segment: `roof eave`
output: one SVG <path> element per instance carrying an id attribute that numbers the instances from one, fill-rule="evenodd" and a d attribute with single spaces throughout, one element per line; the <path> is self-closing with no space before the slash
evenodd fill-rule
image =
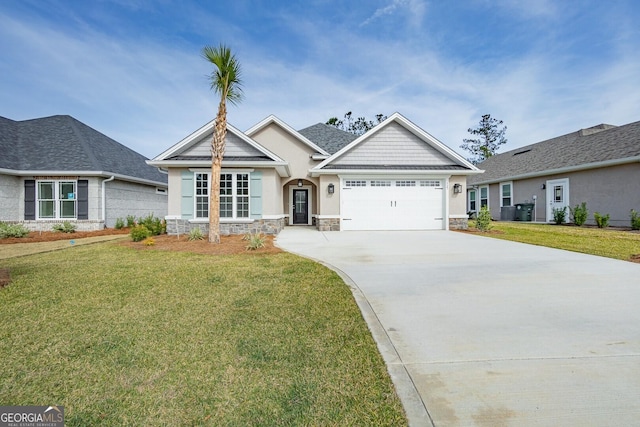
<path id="1" fill-rule="evenodd" d="M 532 172 L 523 174 L 499 177 L 499 178 L 476 182 L 473 185 L 483 185 L 507 181 L 527 179 L 551 175 L 555 174 L 575 172 L 579 171 L 620 165 L 640 162 L 640 156 L 627 157 L 629 158 L 606 160 L 608 161 L 595 162 L 578 165 Z"/>
<path id="2" fill-rule="evenodd" d="M 291 176 L 290 167 L 288 162 L 282 161 L 277 162 L 273 161 L 227 161 L 223 160 L 222 167 L 233 167 L 240 168 L 244 167 L 257 168 L 274 168 L 282 178 Z M 200 167 L 204 168 L 211 167 L 211 160 L 161 160 L 163 161 L 148 160 L 147 163 L 152 166 L 166 168 L 189 168 Z"/>
<path id="3" fill-rule="evenodd" d="M 442 175 L 473 175 L 483 173 L 483 170 L 469 170 L 451 169 L 431 170 L 419 169 L 421 170 L 393 169 L 332 169 L 328 168 L 320 169 L 314 168 L 309 171 L 312 177 L 317 177 L 321 175 L 403 175 L 411 176 Z"/>
<path id="4" fill-rule="evenodd" d="M 69 176 L 98 177 L 109 178 L 113 176 L 117 179 L 127 181 L 163 187 L 168 187 L 167 183 L 159 181 L 150 180 L 142 178 L 105 171 L 78 171 L 68 170 L 64 171 L 52 170 L 13 170 L 0 168 L 0 174 L 20 176 Z"/>

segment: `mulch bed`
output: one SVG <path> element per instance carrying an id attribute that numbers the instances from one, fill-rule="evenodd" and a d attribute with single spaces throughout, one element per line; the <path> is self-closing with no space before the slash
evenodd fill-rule
<path id="1" fill-rule="evenodd" d="M 153 237 L 155 244 L 147 247 L 143 242 L 123 241 L 118 244 L 140 250 L 154 250 L 173 251 L 188 252 L 212 255 L 251 254 L 272 254 L 282 252 L 282 250 L 273 245 L 274 236 L 265 236 L 265 247 L 255 250 L 247 250 L 248 241 L 244 240 L 242 235 L 221 236 L 221 244 L 211 244 L 206 240 L 189 241 L 188 236 L 182 235 L 179 238 L 174 235 L 162 235 Z"/>
<path id="2" fill-rule="evenodd" d="M 28 236 L 20 238 L 10 238 L 0 239 L 0 244 L 31 243 L 56 241 L 59 240 L 66 240 L 108 235 L 124 235 L 129 233 L 129 229 L 123 229 L 119 230 L 113 229 L 104 229 L 104 230 L 85 232 L 79 232 L 69 233 L 46 231 L 40 232 L 34 231 L 30 232 Z"/>

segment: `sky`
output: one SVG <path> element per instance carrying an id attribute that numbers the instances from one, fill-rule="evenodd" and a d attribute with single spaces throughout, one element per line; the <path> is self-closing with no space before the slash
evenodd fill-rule
<path id="1" fill-rule="evenodd" d="M 244 101 L 229 108 L 228 121 L 243 131 L 272 114 L 298 130 L 350 112 L 373 120 L 376 114 L 399 113 L 465 157 L 470 156 L 459 147 L 485 113 L 504 122 L 508 143 L 499 150 L 503 152 L 602 123 L 621 125 L 640 120 L 640 3 L 636 0 L 585 1 L 526 0 L 353 0 L 348 2 L 329 0 L 214 0 L 1 0 L 0 5 L 0 115 L 17 121 L 62 114 L 69 115 L 151 159 L 214 118 L 219 98 L 210 88 L 208 78 L 214 67 L 201 56 L 203 46 L 228 45 L 241 63 Z"/>

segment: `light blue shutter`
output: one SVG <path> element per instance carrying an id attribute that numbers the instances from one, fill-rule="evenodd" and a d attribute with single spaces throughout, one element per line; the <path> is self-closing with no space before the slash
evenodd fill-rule
<path id="1" fill-rule="evenodd" d="M 189 171 L 183 171 L 181 177 L 181 215 L 182 219 L 194 219 L 194 173 Z"/>
<path id="2" fill-rule="evenodd" d="M 252 172 L 250 175 L 250 215 L 252 219 L 262 219 L 262 172 Z"/>

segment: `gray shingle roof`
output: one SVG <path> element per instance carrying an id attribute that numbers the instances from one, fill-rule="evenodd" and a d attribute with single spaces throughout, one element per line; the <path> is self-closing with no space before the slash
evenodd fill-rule
<path id="1" fill-rule="evenodd" d="M 167 183 L 167 176 L 145 162 L 145 157 L 68 115 L 59 115 L 49 117 L 20 121 L 14 121 L 0 116 L 0 168 L 21 171 L 56 171 L 101 172 L 162 183 Z"/>
<path id="2" fill-rule="evenodd" d="M 602 162 L 619 160 L 640 156 L 640 121 L 617 127 L 603 124 L 516 149 L 493 156 L 477 165 L 481 169 L 486 173 L 469 177 L 468 184 L 475 184 L 496 182 L 524 175 L 538 174 L 542 175 L 546 171 L 576 167 Z"/>
<path id="3" fill-rule="evenodd" d="M 334 154 L 348 144 L 357 138 L 357 135 L 344 131 L 323 123 L 318 123 L 298 131 L 302 135 L 326 151 L 330 154 Z"/>

